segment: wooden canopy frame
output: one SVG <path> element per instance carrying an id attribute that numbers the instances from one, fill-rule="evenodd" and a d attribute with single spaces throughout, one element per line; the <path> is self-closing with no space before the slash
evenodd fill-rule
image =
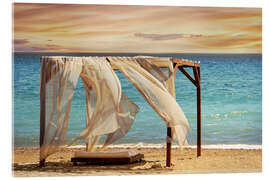
<path id="1" fill-rule="evenodd" d="M 179 69 L 196 87 L 197 91 L 197 157 L 201 156 L 201 90 L 200 69 L 200 62 L 194 62 L 189 60 L 183 59 L 171 58 L 171 62 L 173 63 L 173 76 L 175 80 L 177 70 Z M 41 147 L 44 141 L 45 127 L 46 127 L 45 123 L 46 119 L 45 115 L 46 99 L 46 87 L 44 83 L 40 85 L 40 147 Z M 171 142 L 172 134 L 171 127 L 167 127 L 167 135 L 166 156 L 166 166 L 169 167 L 171 166 L 171 146 L 172 146 Z M 161 61 L 160 62 L 158 58 L 154 58 L 150 58 L 153 59 L 153 64 L 154 64 L 159 67 L 168 68 L 169 66 L 168 62 Z M 173 83 L 169 89 L 170 93 L 175 95 L 175 88 Z M 194 78 L 184 69 L 186 68 L 192 68 L 193 70 L 193 74 Z M 46 166 L 45 165 L 45 159 L 41 159 L 43 160 L 40 160 L 40 167 Z M 116 67 L 112 66 L 113 69 L 116 69 Z"/>

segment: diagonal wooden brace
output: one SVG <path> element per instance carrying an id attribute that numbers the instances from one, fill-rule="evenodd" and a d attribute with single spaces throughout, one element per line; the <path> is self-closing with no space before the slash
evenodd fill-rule
<path id="1" fill-rule="evenodd" d="M 196 83 L 196 81 L 191 77 L 187 71 L 185 71 L 185 69 L 181 66 L 178 67 L 181 72 L 192 82 L 195 86 L 197 86 Z"/>

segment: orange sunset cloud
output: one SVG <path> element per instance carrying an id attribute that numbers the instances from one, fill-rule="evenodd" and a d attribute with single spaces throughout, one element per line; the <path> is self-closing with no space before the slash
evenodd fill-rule
<path id="1" fill-rule="evenodd" d="M 197 7 L 165 6 L 137 6 L 115 5 L 90 5 L 82 4 L 78 5 L 64 4 L 46 4 L 14 3 L 13 8 L 13 46 L 15 52 L 125 52 L 156 53 L 262 53 L 262 8 Z"/>

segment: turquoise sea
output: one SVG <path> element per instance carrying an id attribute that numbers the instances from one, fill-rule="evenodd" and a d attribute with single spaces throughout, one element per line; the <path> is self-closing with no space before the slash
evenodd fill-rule
<path id="1" fill-rule="evenodd" d="M 173 57 L 189 59 L 195 61 L 200 61 L 201 65 L 202 101 L 202 144 L 207 145 L 262 145 L 262 54 L 151 54 L 104 54 L 82 53 L 13 53 L 13 143 L 15 147 L 24 146 L 39 146 L 39 115 L 40 111 L 39 104 L 40 62 L 40 57 L 46 55 L 85 56 L 102 56 L 106 55 L 119 56 L 126 56 L 145 55 Z M 149 144 L 160 144 L 165 142 L 166 134 L 166 127 L 164 122 L 144 100 L 140 94 L 120 72 L 116 71 L 121 83 L 123 92 L 134 102 L 139 106 L 140 110 L 136 117 L 131 129 L 127 135 L 114 144 L 136 144 L 140 143 Z M 176 99 L 182 108 L 186 115 L 190 124 L 190 129 L 188 137 L 188 141 L 191 145 L 196 143 L 196 89 L 192 83 L 179 71 L 175 80 L 176 92 Z M 74 94 L 71 111 L 67 139 L 70 140 L 76 137 L 85 126 L 85 96 L 82 82 L 79 80 Z"/>

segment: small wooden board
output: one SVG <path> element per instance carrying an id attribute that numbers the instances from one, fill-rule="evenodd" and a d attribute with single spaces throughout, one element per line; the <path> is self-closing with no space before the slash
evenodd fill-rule
<path id="1" fill-rule="evenodd" d="M 141 154 L 140 151 L 132 149 L 128 149 L 130 150 L 109 151 L 97 152 L 75 152 L 74 157 L 71 158 L 71 163 L 72 161 L 74 165 L 77 165 L 78 162 L 83 162 L 89 164 L 127 164 L 140 161 L 144 158 L 144 154 Z"/>

